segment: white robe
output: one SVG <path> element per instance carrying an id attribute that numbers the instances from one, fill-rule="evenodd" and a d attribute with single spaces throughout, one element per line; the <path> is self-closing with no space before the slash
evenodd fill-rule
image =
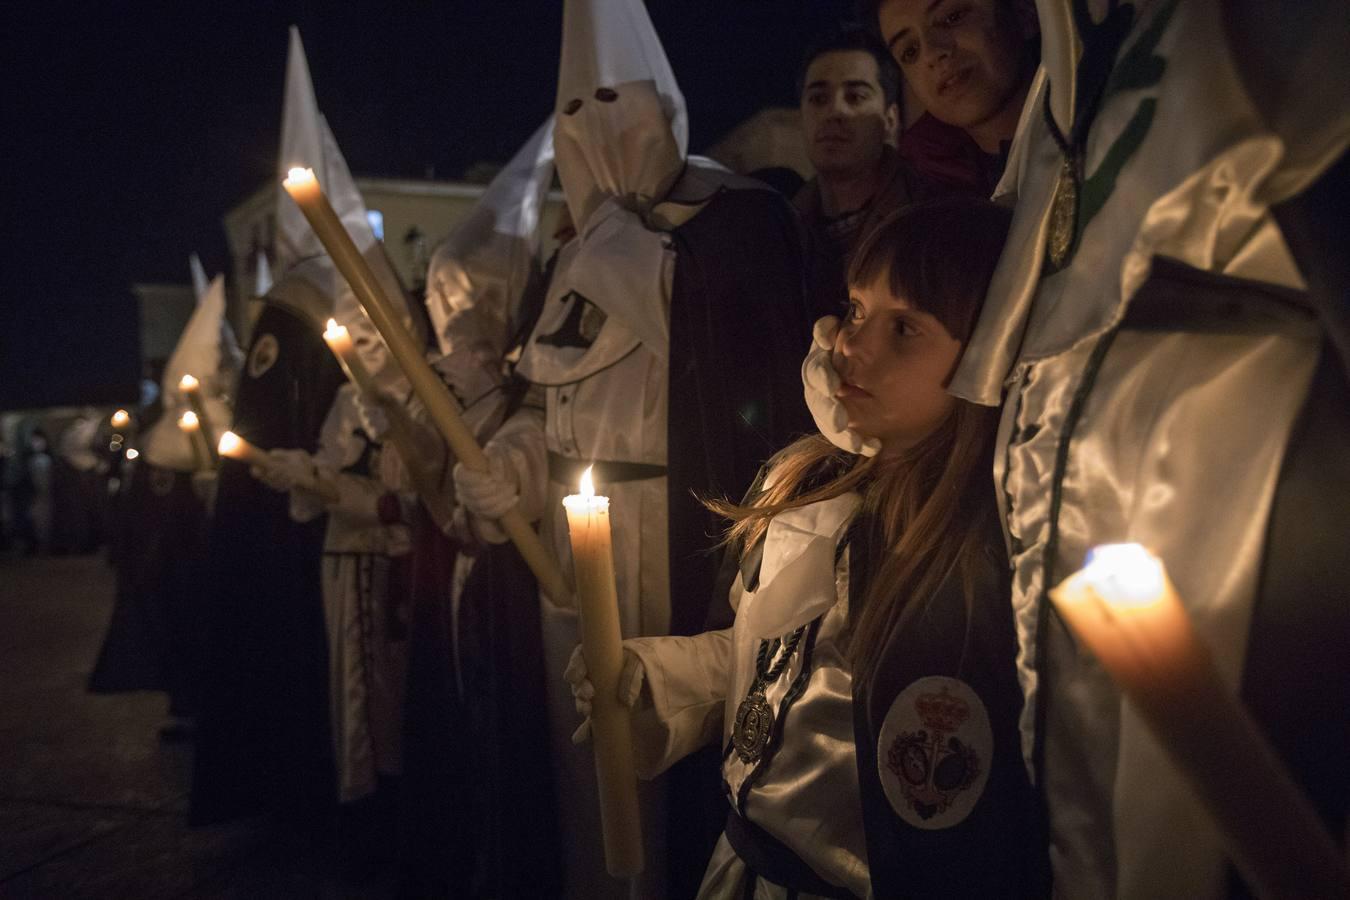
<path id="1" fill-rule="evenodd" d="M 405 526 L 383 524 L 374 510 L 385 488 L 377 479 L 342 471 L 357 463 L 370 445 L 361 429 L 354 388 L 343 385 L 323 426 L 314 460 L 321 478 L 337 488 L 341 500 L 329 505 L 321 572 L 322 592 L 329 653 L 329 713 L 340 803 L 351 803 L 376 791 L 379 775 L 397 775 L 400 770 L 403 685 L 406 671 L 406 642 L 398 629 L 392 629 L 389 586 L 390 555 L 409 552 L 409 538 Z M 309 521 L 326 511 L 324 503 L 312 494 L 294 490 L 291 496 L 291 515 L 298 521 Z"/>
<path id="2" fill-rule="evenodd" d="M 1128 58 L 1163 15 L 1171 15 L 1150 54 L 1158 81 L 1108 92 L 1086 137 L 1084 168 L 1089 177 L 1110 168 L 1113 154 L 1125 155 L 1103 204 L 1062 270 L 1042 272 L 1054 193 L 1063 159 L 1042 115 L 1044 96 L 1032 95 L 1007 179 L 1020 194 L 1011 232 L 980 322 L 950 388 L 955 394 L 993 406 L 1007 387 L 994 473 L 1009 541 L 1024 706 L 1023 733 L 1029 768 L 1041 740 L 1056 897 L 1215 898 L 1226 892 L 1225 853 L 1200 802 L 1095 659 L 1073 643 L 1046 606 L 1045 591 L 1082 566 L 1087 549 L 1106 542 L 1139 541 L 1162 557 L 1222 675 L 1235 691 L 1241 675 L 1272 495 L 1291 425 L 1311 380 L 1319 340 L 1313 330 L 1296 325 L 1243 331 L 1203 324 L 1201 300 L 1224 290 L 1241 297 L 1242 283 L 1188 288 L 1160 256 L 1217 276 L 1298 288 L 1302 283 L 1268 207 L 1306 184 L 1338 151 L 1333 128 L 1298 141 L 1270 126 L 1244 91 L 1217 2 L 1146 3 L 1115 64 Z M 1046 58 L 1055 98 L 1066 98 L 1064 61 Z M 1147 131 L 1133 150 L 1124 136 L 1142 121 Z"/>
<path id="3" fill-rule="evenodd" d="M 777 515 L 767 531 L 757 590 L 747 593 L 738 579 L 730 597 L 737 616 L 732 628 L 690 637 L 650 637 L 625 643 L 643 661 L 648 699 L 633 718 L 639 775 L 650 779 L 692 751 L 716 739 L 729 748 L 738 707 L 753 685 L 761 641 L 786 637 L 801 625 L 809 628 L 778 677 L 767 685 L 764 696 L 779 718 L 788 690 L 799 677 L 806 677 L 805 687 L 781 721 L 782 743 L 749 788 L 742 788 L 758 765 L 743 763 L 734 750 L 724 756 L 723 773 L 736 811 L 786 845 L 822 879 L 864 898 L 871 893 L 853 741 L 851 673 L 840 640 L 848 629 L 849 575 L 847 551 L 836 564 L 835 551 L 857 508 L 858 496 L 850 494 Z M 710 861 L 698 896 L 703 899 L 744 897 L 747 868 L 723 835 Z M 784 898 L 787 890 L 761 879 L 755 885 L 754 897 Z M 821 620 L 812 638 L 809 622 Z M 810 673 L 801 673 L 809 654 Z"/>

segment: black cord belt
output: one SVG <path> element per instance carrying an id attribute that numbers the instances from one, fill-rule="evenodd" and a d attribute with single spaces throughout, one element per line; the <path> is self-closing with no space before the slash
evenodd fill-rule
<path id="1" fill-rule="evenodd" d="M 760 878 L 788 889 L 790 897 L 792 892 L 805 893 L 836 900 L 857 900 L 848 889 L 830 884 L 820 877 L 797 855 L 773 836 L 732 809 L 729 813 L 725 828 L 725 835 L 729 843 L 754 877 L 749 879 L 745 896 L 751 896 L 755 879 Z"/>
<path id="2" fill-rule="evenodd" d="M 667 475 L 667 469 L 665 465 L 619 461 L 596 460 L 592 461 L 565 457 L 550 451 L 548 455 L 549 477 L 550 481 L 575 489 L 586 469 L 593 466 L 592 478 L 597 487 L 606 484 L 654 479 Z"/>

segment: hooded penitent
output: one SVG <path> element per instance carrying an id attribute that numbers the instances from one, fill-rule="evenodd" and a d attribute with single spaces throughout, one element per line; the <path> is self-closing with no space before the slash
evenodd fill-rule
<path id="1" fill-rule="evenodd" d="M 527 286 L 539 274 L 543 209 L 553 172 L 553 118 L 549 116 L 493 180 L 468 215 L 434 251 L 428 269 L 426 306 L 443 358 L 437 367 L 463 402 L 468 406 L 498 385 L 502 377 L 502 357 L 519 323 L 520 303 Z"/>
<path id="2" fill-rule="evenodd" d="M 225 317 L 224 276 L 216 276 L 200 299 L 164 369 L 161 392 L 164 412 L 145 435 L 143 449 L 146 459 L 155 466 L 187 472 L 198 467 L 188 436 L 177 425 L 178 417 L 190 407 L 178 385 L 184 375 L 193 375 L 201 384 L 202 401 L 213 433 L 218 435 L 230 427 L 231 416 L 230 397 L 239 368 L 241 355 L 231 327 Z"/>
<path id="3" fill-rule="evenodd" d="M 322 525 L 290 521 L 285 497 L 252 478 L 247 465 L 227 459 L 220 464 L 204 614 L 203 681 L 190 816 L 201 824 L 277 807 L 291 810 L 322 808 L 330 801 L 333 785 L 319 573 Z M 292 200 L 278 187 L 278 281 L 264 297 L 238 386 L 232 430 L 264 450 L 287 448 L 314 452 L 322 423 L 344 376 L 321 337 L 326 319 L 333 314 L 337 284 L 330 264 Z M 292 31 L 278 181 L 291 165 L 311 166 L 352 234 L 371 246 L 363 205 L 317 110 L 298 35 Z"/>
<path id="4" fill-rule="evenodd" d="M 710 602 L 718 605 L 716 524 L 694 497 L 711 493 L 742 496 L 760 463 L 809 423 L 795 379 L 810 334 L 802 303 L 800 244 L 790 208 L 781 197 L 714 164 L 686 157 L 686 118 L 683 100 L 644 4 L 638 0 L 567 0 L 566 5 L 554 134 L 556 163 L 577 234 L 559 249 L 543 307 L 516 372 L 543 388 L 550 492 L 540 529 L 568 570 L 571 556 L 560 498 L 575 491 L 582 469 L 595 460 L 593 476 L 610 500 L 620 624 L 623 637 L 703 631 Z M 643 806 L 650 864 L 635 892 L 668 887 L 672 894 L 691 893 L 712 849 L 706 836 L 725 815 L 725 809 L 693 810 L 700 797 L 716 797 L 716 758 L 653 785 L 654 796 L 668 786 L 680 807 L 668 820 L 677 825 L 667 841 L 660 806 Z M 573 818 L 563 827 L 570 893 L 586 896 L 591 882 L 605 883 L 590 755 L 571 746 L 572 702 L 567 686 L 553 681 L 549 701 L 554 759 L 560 774 L 560 807 Z M 546 671 L 561 671 L 577 641 L 576 613 L 543 602 Z"/>
<path id="5" fill-rule="evenodd" d="M 1030 100 L 1005 182 L 1019 197 L 1008 245 L 951 391 L 976 402 L 1005 405 L 995 466 L 1013 565 L 1013 603 L 1019 634 L 1025 756 L 1047 796 L 1057 894 L 1102 897 L 1217 897 L 1226 891 L 1225 853 L 1204 811 L 1149 731 L 1090 655 L 1076 648 L 1048 607 L 1044 592 L 1080 567 L 1090 546 L 1119 541 L 1141 541 L 1162 558 L 1225 679 L 1244 694 L 1292 765 L 1317 738 L 1279 720 L 1278 710 L 1299 706 L 1280 667 L 1279 633 L 1297 634 L 1310 648 L 1298 667 L 1335 672 L 1302 594 L 1333 595 L 1334 566 L 1318 564 L 1306 590 L 1270 590 L 1288 555 L 1282 516 L 1286 475 L 1310 447 L 1294 424 L 1315 412 L 1309 385 L 1327 374 L 1325 343 L 1293 244 L 1276 215 L 1277 207 L 1308 189 L 1350 143 L 1346 45 L 1350 23 L 1338 3 L 1301 4 L 1296 16 L 1265 4 L 1168 1 L 1102 4 L 1041 0 L 1045 72 Z M 1344 794 L 1314 770 L 1295 769 L 1339 834 L 1344 826 Z M 1331 507 L 1345 507 L 1346 476 L 1325 466 L 1314 475 Z M 1323 538 L 1315 528 L 1301 543 L 1307 555 Z M 1317 691 L 1345 690 L 1325 676 Z M 1273 46 L 1291 51 L 1269 65 Z"/>

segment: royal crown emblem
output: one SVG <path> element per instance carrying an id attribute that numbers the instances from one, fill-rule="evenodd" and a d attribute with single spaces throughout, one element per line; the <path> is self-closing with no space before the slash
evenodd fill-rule
<path id="1" fill-rule="evenodd" d="M 915 709 L 924 725 L 933 731 L 947 733 L 956 732 L 970 715 L 969 705 L 961 699 L 950 694 L 948 688 L 944 685 L 937 694 L 929 693 L 920 695 L 915 704 Z"/>
<path id="2" fill-rule="evenodd" d="M 878 742 L 878 771 L 886 794 L 896 812 L 911 825 L 925 829 L 947 828 L 960 822 L 970 813 L 983 791 L 992 757 L 992 734 L 982 702 L 968 684 L 946 676 L 930 676 L 917 680 L 897 696 L 883 724 Z"/>

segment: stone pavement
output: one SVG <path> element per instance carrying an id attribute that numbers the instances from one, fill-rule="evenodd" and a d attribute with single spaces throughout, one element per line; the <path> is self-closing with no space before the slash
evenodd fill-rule
<path id="1" fill-rule="evenodd" d="M 328 837 L 290 833 L 257 819 L 204 828 L 187 828 L 185 814 L 191 770 L 191 745 L 160 743 L 158 731 L 165 721 L 166 699 L 159 693 L 92 695 L 84 690 L 111 613 L 114 575 L 101 555 L 36 559 L 0 559 L 0 900 L 99 898 L 377 898 L 391 896 L 388 871 L 358 882 L 343 877 L 344 861 Z"/>

